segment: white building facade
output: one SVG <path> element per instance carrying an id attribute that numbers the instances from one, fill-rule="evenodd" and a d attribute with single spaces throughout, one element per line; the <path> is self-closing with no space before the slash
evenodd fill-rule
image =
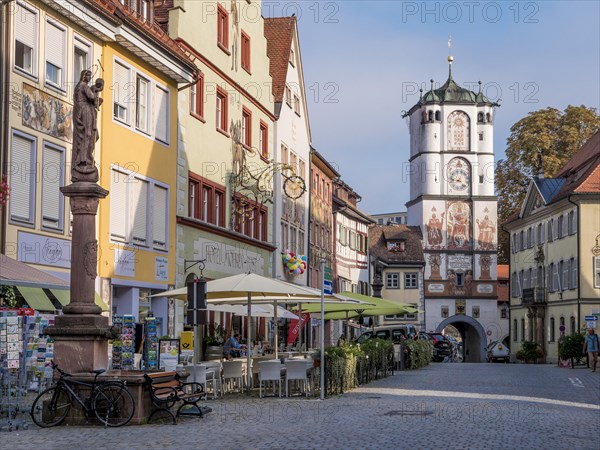
<path id="1" fill-rule="evenodd" d="M 308 285 L 308 268 L 309 180 L 311 141 L 296 17 L 265 18 L 265 35 L 267 39 L 267 54 L 270 59 L 270 72 L 273 78 L 273 93 L 275 101 L 275 115 L 277 119 L 274 124 L 273 147 L 271 158 L 273 165 L 273 237 L 278 249 L 273 254 L 273 277 L 302 285 Z"/>
<path id="2" fill-rule="evenodd" d="M 410 119 L 410 184 L 411 200 L 407 203 L 409 224 L 422 226 L 425 267 L 424 293 L 426 306 L 425 321 L 427 331 L 441 331 L 451 324 L 461 333 L 464 343 L 465 361 L 485 361 L 485 347 L 490 340 L 502 340 L 508 332 L 500 326 L 497 304 L 497 199 L 494 194 L 494 167 L 493 134 L 494 105 L 480 92 L 476 93 L 460 87 L 452 78 L 451 56 L 449 78 L 441 88 L 428 91 L 407 114 Z"/>

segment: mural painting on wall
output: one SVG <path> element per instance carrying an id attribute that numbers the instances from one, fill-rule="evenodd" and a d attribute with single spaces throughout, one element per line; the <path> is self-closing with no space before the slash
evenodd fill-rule
<path id="1" fill-rule="evenodd" d="M 483 211 L 482 217 L 476 219 L 476 223 L 478 227 L 477 244 L 477 248 L 484 250 L 495 250 L 496 246 L 496 222 L 490 217 L 491 213 L 487 206 Z"/>
<path id="2" fill-rule="evenodd" d="M 447 245 L 448 249 L 466 250 L 470 248 L 471 242 L 471 221 L 470 206 L 467 202 L 458 201 L 456 202 L 448 202 L 448 206 L 447 210 L 448 214 L 447 221 Z"/>
<path id="3" fill-rule="evenodd" d="M 454 111 L 448 116 L 447 125 L 447 150 L 458 150 L 469 151 L 470 120 L 467 114 L 461 111 Z"/>
<path id="4" fill-rule="evenodd" d="M 60 99 L 24 83 L 23 85 L 22 108 L 22 121 L 24 125 L 51 136 L 70 142 L 72 141 L 72 105 L 65 102 Z"/>
<path id="5" fill-rule="evenodd" d="M 434 249 L 438 249 L 442 248 L 443 244 L 443 223 L 445 214 L 442 210 L 438 217 L 438 212 L 435 206 L 431 208 L 431 214 L 429 220 L 425 226 L 427 234 L 427 241 L 428 247 Z"/>

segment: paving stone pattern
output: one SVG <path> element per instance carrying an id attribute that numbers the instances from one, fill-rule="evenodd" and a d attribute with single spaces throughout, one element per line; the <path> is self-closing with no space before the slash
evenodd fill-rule
<path id="1" fill-rule="evenodd" d="M 204 448 L 215 449 L 264 449 L 268 448 L 321 449 L 541 449 L 600 449 L 600 372 L 593 373 L 588 369 L 562 369 L 548 365 L 502 364 L 464 364 L 438 363 L 416 371 L 399 372 L 395 376 L 380 380 L 340 396 L 321 401 L 314 399 L 247 398 L 242 395 L 231 395 L 216 401 L 207 401 L 214 411 L 203 419 L 185 418 L 177 425 L 151 425 L 107 429 L 100 427 L 64 427 L 41 429 L 32 424 L 29 429 L 0 434 L 1 448 L 16 449 L 172 449 Z"/>

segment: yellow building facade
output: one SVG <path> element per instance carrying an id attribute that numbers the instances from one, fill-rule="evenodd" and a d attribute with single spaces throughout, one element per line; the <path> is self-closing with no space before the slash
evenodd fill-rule
<path id="1" fill-rule="evenodd" d="M 587 323 L 586 318 L 600 316 L 600 265 L 597 260 L 600 253 L 597 242 L 600 236 L 600 186 L 597 181 L 600 177 L 600 133 L 598 133 L 582 147 L 553 179 L 537 177 L 531 181 L 528 193 L 520 212 L 508 221 L 504 226 L 511 236 L 510 281 L 510 310 L 512 354 L 518 351 L 524 341 L 535 341 L 543 351 L 547 362 L 557 362 L 559 340 L 561 336 L 579 332 Z"/>

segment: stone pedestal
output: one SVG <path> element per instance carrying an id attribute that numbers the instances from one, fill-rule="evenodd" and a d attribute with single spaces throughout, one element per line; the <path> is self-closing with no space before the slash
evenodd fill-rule
<path id="1" fill-rule="evenodd" d="M 64 315 L 56 318 L 55 325 L 47 328 L 47 334 L 55 339 L 55 362 L 64 370 L 70 373 L 88 373 L 95 369 L 108 369 L 108 339 L 117 337 L 119 331 L 108 326 L 108 318 L 101 316 L 101 308 L 95 304 L 95 282 L 97 274 L 98 247 L 96 237 L 96 217 L 99 200 L 108 196 L 108 192 L 96 183 L 79 181 L 60 189 L 64 195 L 70 197 L 73 219 L 71 261 L 70 303 L 63 308 Z"/>

